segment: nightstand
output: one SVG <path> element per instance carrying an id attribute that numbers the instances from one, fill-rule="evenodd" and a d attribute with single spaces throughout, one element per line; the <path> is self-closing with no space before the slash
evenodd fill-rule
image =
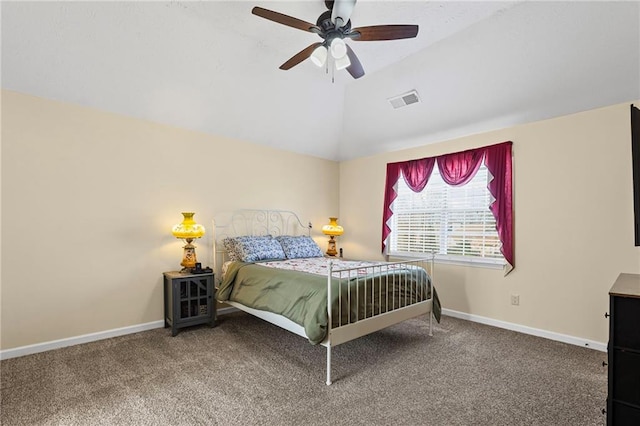
<path id="1" fill-rule="evenodd" d="M 216 307 L 214 281 L 214 273 L 195 274 L 177 271 L 163 272 L 164 278 L 164 314 L 165 328 L 172 327 L 172 336 L 176 336 L 180 328 L 202 324 L 208 324 L 213 328 L 216 318 Z"/>

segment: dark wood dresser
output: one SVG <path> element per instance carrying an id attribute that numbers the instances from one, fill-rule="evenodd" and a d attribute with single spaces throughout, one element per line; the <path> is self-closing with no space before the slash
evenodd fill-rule
<path id="1" fill-rule="evenodd" d="M 619 276 L 609 292 L 610 298 L 610 318 L 608 352 L 608 380 L 607 425 L 640 425 L 640 274 L 619 274 Z"/>

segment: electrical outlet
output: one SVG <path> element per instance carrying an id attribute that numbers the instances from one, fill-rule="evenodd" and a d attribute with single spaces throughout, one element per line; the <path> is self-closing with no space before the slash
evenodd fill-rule
<path id="1" fill-rule="evenodd" d="M 511 305 L 518 306 L 519 304 L 519 295 L 515 294 L 511 294 Z"/>

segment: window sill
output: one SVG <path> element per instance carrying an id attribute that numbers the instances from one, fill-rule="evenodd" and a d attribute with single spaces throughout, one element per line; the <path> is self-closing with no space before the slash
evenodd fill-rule
<path id="1" fill-rule="evenodd" d="M 440 255 L 435 255 L 434 262 L 440 264 L 447 264 L 460 266 L 475 267 L 490 269 L 504 269 L 505 265 L 505 261 L 501 259 L 463 259 Z M 431 258 L 431 253 L 392 253 L 388 255 L 391 258 Z"/>

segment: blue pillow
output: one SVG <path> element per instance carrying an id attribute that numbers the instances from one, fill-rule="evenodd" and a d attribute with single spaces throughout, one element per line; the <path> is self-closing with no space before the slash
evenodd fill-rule
<path id="1" fill-rule="evenodd" d="M 279 242 L 269 235 L 270 236 L 253 236 L 235 237 L 234 248 L 236 259 L 237 260 L 245 262 L 254 262 L 262 260 L 281 260 L 285 259 L 285 254 Z M 230 255 L 230 260 L 234 260 Z"/>
<path id="2" fill-rule="evenodd" d="M 288 259 L 300 258 L 321 257 L 323 256 L 323 252 L 312 238 L 308 236 L 278 236 L 275 238 L 280 244 L 285 254 Z"/>
<path id="3" fill-rule="evenodd" d="M 227 254 L 228 259 L 231 261 L 237 261 L 240 259 L 240 255 L 238 251 L 237 244 L 237 239 L 235 238 L 228 237 L 223 239 L 222 243 L 225 250 Z"/>

